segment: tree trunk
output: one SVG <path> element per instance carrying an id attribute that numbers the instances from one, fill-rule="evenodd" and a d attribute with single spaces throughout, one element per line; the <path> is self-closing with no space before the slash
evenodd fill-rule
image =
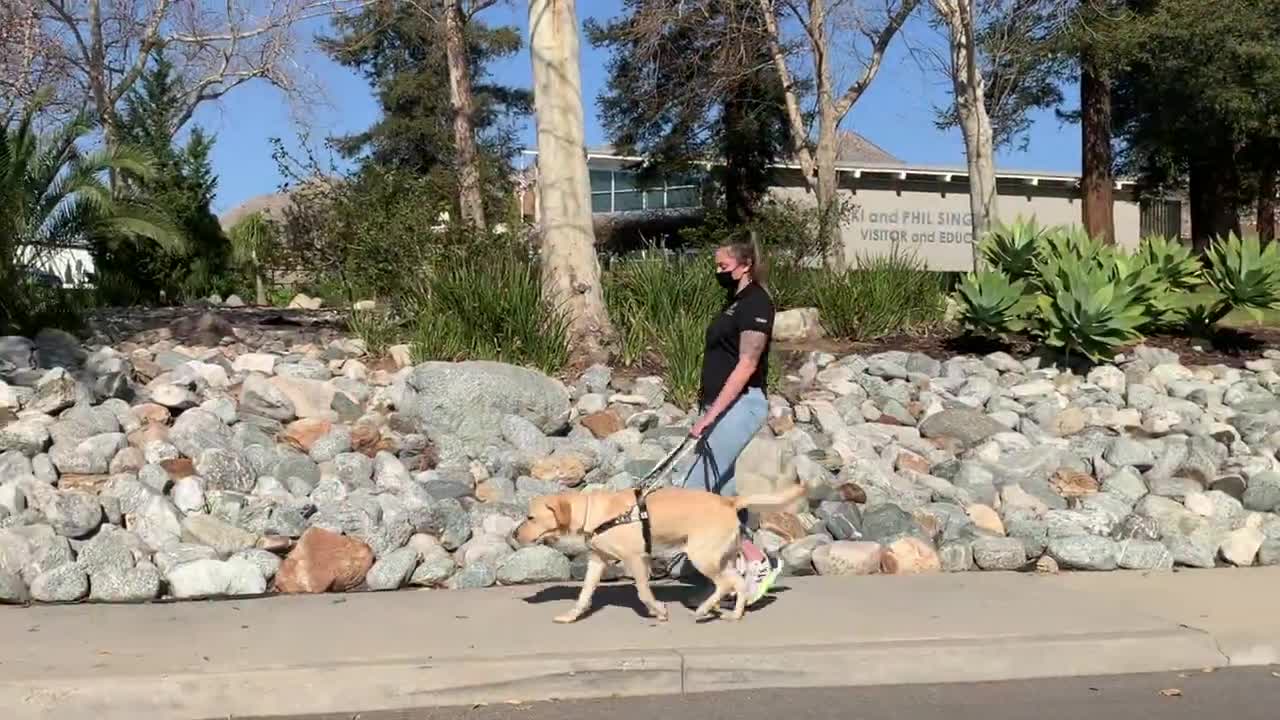
<path id="1" fill-rule="evenodd" d="M 836 269 L 846 269 L 848 259 L 845 255 L 839 224 L 839 213 L 838 176 L 836 168 L 837 150 L 837 131 L 834 115 L 827 106 L 820 109 L 819 135 L 815 155 L 817 181 L 816 186 L 816 196 L 819 225 L 819 243 L 827 258 L 829 266 Z"/>
<path id="2" fill-rule="evenodd" d="M 1087 53 L 1081 57 L 1080 97 L 1082 118 L 1082 176 L 1081 183 L 1083 224 L 1090 236 L 1101 239 L 1107 243 L 1115 243 L 1113 200 L 1114 181 L 1111 136 L 1111 111 L 1110 82 L 1095 66 Z"/>
<path id="3" fill-rule="evenodd" d="M 453 114 L 453 126 L 457 157 L 460 209 L 462 219 L 479 230 L 487 228 L 482 196 L 478 156 L 473 124 L 474 102 L 465 42 L 465 20 L 462 8 L 462 0 L 450 0 L 445 11 L 445 40 L 450 89 L 450 96 Z"/>
<path id="4" fill-rule="evenodd" d="M 1268 152 L 1262 162 L 1262 168 L 1259 175 L 1256 225 L 1259 239 L 1262 243 L 1268 243 L 1275 239 L 1277 227 L 1277 212 L 1280 207 L 1277 196 L 1277 182 L 1280 169 L 1277 165 L 1277 155 L 1273 152 Z"/>
<path id="5" fill-rule="evenodd" d="M 1240 206 L 1238 198 L 1238 174 L 1235 169 L 1234 159 L 1227 157 L 1207 157 L 1191 165 L 1189 181 L 1189 194 L 1193 247 L 1202 255 L 1216 238 L 1224 238 L 1230 234 L 1240 235 Z"/>
<path id="6" fill-rule="evenodd" d="M 749 195 L 744 176 L 743 155 L 739 150 L 738 138 L 744 114 L 744 108 L 734 88 L 726 93 L 723 101 L 722 134 L 724 141 L 721 150 L 724 159 L 723 172 L 725 215 L 728 223 L 735 226 L 748 221 L 753 215 L 752 199 Z"/>
<path id="7" fill-rule="evenodd" d="M 950 2 L 935 0 L 934 5 L 949 25 L 954 98 L 966 149 L 971 217 L 973 268 L 976 272 L 980 265 L 979 244 L 997 213 L 998 198 L 994 162 L 994 139 L 992 125 L 985 106 L 985 84 L 976 62 L 977 49 L 974 27 L 974 8 L 971 0 L 957 0 Z"/>
<path id="8" fill-rule="evenodd" d="M 615 338 L 604 301 L 591 214 L 589 176 L 586 162 L 584 121 L 581 91 L 579 42 L 575 0 L 529 0 L 530 45 L 534 83 L 538 152 L 538 187 L 541 209 L 541 262 L 544 299 L 567 314 L 571 355 L 575 363 L 606 361 Z"/>
<path id="9" fill-rule="evenodd" d="M 257 305 L 264 308 L 268 303 L 266 289 L 266 284 L 264 276 L 264 270 L 257 257 L 257 252 L 255 248 L 253 255 L 253 262 L 255 285 L 255 300 Z"/>

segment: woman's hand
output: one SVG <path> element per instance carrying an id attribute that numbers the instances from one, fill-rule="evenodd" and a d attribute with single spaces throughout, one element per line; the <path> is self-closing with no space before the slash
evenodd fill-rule
<path id="1" fill-rule="evenodd" d="M 694 424 L 690 430 L 690 435 L 695 438 L 702 438 L 705 433 L 714 423 L 715 419 L 709 413 L 699 418 Z"/>

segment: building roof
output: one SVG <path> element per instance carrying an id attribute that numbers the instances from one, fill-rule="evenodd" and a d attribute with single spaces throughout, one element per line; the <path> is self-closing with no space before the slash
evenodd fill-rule
<path id="1" fill-rule="evenodd" d="M 901 160 L 857 132 L 842 130 L 838 133 L 837 144 L 837 160 L 844 162 L 865 162 L 885 164 L 902 164 Z M 588 156 L 638 160 L 642 158 L 620 154 L 616 146 L 607 143 L 587 148 Z"/>
<path id="2" fill-rule="evenodd" d="M 837 162 L 856 162 L 899 165 L 903 162 L 865 137 L 855 132 L 842 130 L 838 133 L 837 142 Z"/>

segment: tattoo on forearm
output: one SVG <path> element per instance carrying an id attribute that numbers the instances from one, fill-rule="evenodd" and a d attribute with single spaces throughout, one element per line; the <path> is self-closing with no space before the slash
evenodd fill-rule
<path id="1" fill-rule="evenodd" d="M 765 333 L 757 331 L 749 330 L 742 332 L 740 339 L 740 353 L 743 357 L 747 357 L 758 361 L 762 356 L 767 343 L 768 337 Z"/>

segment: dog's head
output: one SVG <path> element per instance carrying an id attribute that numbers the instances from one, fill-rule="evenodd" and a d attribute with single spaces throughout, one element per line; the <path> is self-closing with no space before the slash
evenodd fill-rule
<path id="1" fill-rule="evenodd" d="M 537 496 L 530 501 L 528 516 L 515 530 L 515 538 L 520 545 L 528 545 L 541 542 L 553 542 L 568 531 L 571 513 L 570 501 L 562 495 Z"/>

